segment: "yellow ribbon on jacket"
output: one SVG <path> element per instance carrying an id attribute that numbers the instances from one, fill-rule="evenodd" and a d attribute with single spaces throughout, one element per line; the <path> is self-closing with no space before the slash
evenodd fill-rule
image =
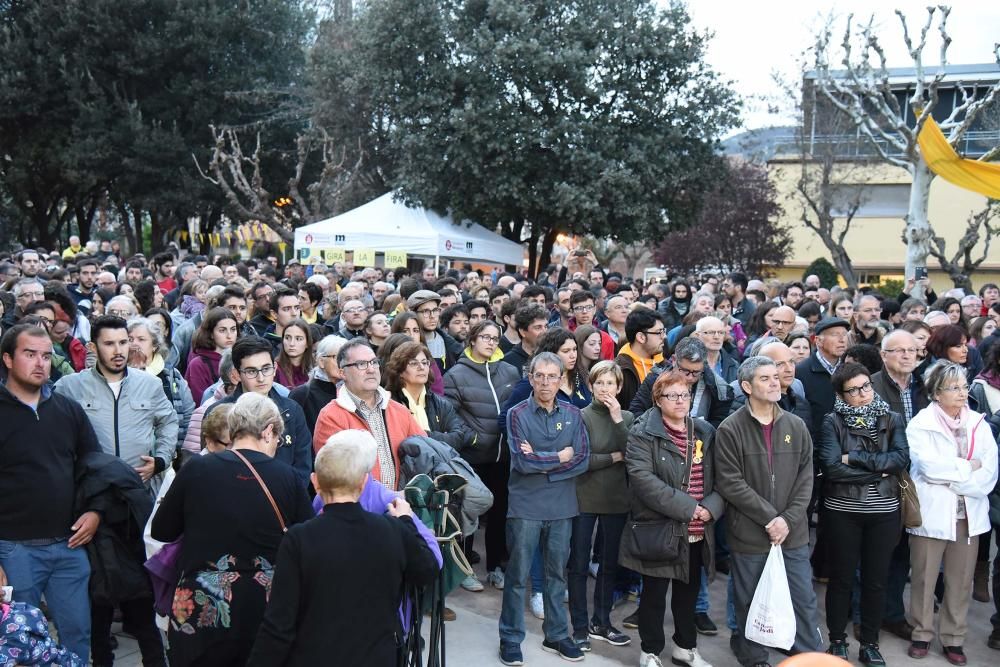
<path id="1" fill-rule="evenodd" d="M 970 190 L 991 198 L 1000 199 L 1000 164 L 974 160 L 960 157 L 948 141 L 933 118 L 928 118 L 918 136 L 918 142 L 923 158 L 932 171 L 947 181 L 964 189 Z"/>

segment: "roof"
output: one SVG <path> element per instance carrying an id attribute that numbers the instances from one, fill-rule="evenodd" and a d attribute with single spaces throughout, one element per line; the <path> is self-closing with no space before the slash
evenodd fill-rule
<path id="1" fill-rule="evenodd" d="M 443 215 L 422 207 L 410 207 L 395 198 L 394 193 L 390 192 L 346 213 L 295 229 L 295 253 L 304 248 L 315 250 L 340 248 L 345 250 L 372 249 L 377 252 L 396 251 L 418 256 L 468 260 L 494 264 L 509 264 L 521 266 L 525 251 L 521 244 L 509 240 L 476 223 L 466 220 L 456 223 L 450 215 Z"/>
<path id="2" fill-rule="evenodd" d="M 978 64 L 951 64 L 944 66 L 944 77 L 942 81 L 948 83 L 963 83 L 968 84 L 980 82 L 995 82 L 1000 81 L 1000 64 L 995 62 Z M 914 82 L 917 72 L 915 67 L 901 67 L 899 68 L 887 68 L 890 85 L 904 87 Z M 942 70 L 942 66 L 924 66 L 924 76 L 926 80 L 932 79 Z M 837 78 L 845 78 L 848 70 L 831 70 L 830 74 Z M 817 78 L 817 73 L 813 70 L 805 73 L 804 78 L 808 80 Z"/>

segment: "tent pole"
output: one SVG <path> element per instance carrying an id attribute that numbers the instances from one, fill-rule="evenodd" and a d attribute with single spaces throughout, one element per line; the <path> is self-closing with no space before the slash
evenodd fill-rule
<path id="1" fill-rule="evenodd" d="M 440 268 L 440 258 L 439 254 L 436 253 L 435 258 L 435 262 L 434 266 L 435 272 L 438 272 Z"/>

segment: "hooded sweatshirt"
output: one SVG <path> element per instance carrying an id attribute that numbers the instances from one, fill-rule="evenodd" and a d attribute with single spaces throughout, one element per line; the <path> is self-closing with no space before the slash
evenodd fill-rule
<path id="1" fill-rule="evenodd" d="M 618 401 L 622 406 L 627 407 L 649 373 L 655 365 L 663 360 L 662 353 L 656 354 L 652 359 L 639 356 L 631 347 L 631 344 L 625 344 L 615 359 L 623 374 L 623 380 L 621 389 L 618 395 Z"/>

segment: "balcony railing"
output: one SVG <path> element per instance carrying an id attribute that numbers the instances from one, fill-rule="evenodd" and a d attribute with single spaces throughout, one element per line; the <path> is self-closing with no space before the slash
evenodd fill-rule
<path id="1" fill-rule="evenodd" d="M 774 138 L 774 155 L 780 157 L 799 156 L 803 151 L 802 140 L 805 140 L 807 152 L 814 155 L 832 155 L 839 158 L 849 159 L 856 158 L 878 158 L 878 153 L 869 139 L 855 134 L 841 135 L 815 135 L 803 138 L 795 135 L 778 136 Z M 971 131 L 966 132 L 956 147 L 957 152 L 964 157 L 976 159 L 1000 144 L 1000 129 Z M 878 144 L 891 156 L 901 156 L 901 152 L 883 140 L 879 140 Z"/>

